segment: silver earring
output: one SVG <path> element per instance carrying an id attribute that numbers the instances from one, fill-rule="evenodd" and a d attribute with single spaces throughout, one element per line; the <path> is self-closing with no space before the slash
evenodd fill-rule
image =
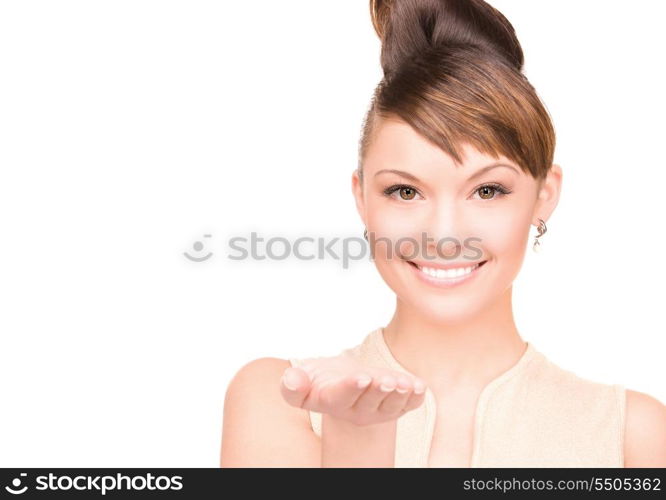
<path id="1" fill-rule="evenodd" d="M 364 231 L 364 240 L 365 238 L 367 242 L 368 240 L 367 231 L 367 227 Z"/>
<path id="2" fill-rule="evenodd" d="M 538 219 L 539 221 L 539 226 L 537 227 L 538 233 L 538 234 L 535 238 L 533 246 L 533 251 L 539 253 L 541 244 L 539 238 L 545 234 L 547 230 L 546 224 L 545 223 L 542 219 Z"/>

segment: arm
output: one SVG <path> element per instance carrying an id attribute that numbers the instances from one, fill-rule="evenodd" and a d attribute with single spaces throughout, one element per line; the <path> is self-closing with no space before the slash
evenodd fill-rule
<path id="1" fill-rule="evenodd" d="M 626 390 L 626 419 L 624 452 L 625 456 L 625 467 L 629 468 L 642 467 L 666 467 L 666 406 L 656 399 L 644 393 L 631 390 Z"/>
<path id="2" fill-rule="evenodd" d="M 280 381 L 284 372 L 290 365 L 289 361 L 276 358 L 259 358 L 245 365 L 236 373 L 229 385 L 225 395 L 220 466 L 227 467 L 393 467 L 397 421 L 393 420 L 385 423 L 360 426 L 322 413 L 322 439 L 318 437 L 311 428 L 308 411 L 287 403 L 280 391 Z"/>
<path id="3" fill-rule="evenodd" d="M 322 467 L 343 467 L 350 468 L 372 467 L 393 468 L 394 463 L 397 423 L 396 420 L 365 426 L 359 426 L 350 422 L 335 418 L 327 414 L 322 414 Z"/>
<path id="4" fill-rule="evenodd" d="M 290 366 L 289 361 L 276 358 L 260 358 L 245 364 L 235 375 L 228 386 L 225 397 L 221 448 L 220 455 L 220 467 L 321 467 L 321 449 L 320 440 L 311 429 L 307 412 L 288 404 L 283 398 L 280 392 L 280 379 L 285 369 Z"/>

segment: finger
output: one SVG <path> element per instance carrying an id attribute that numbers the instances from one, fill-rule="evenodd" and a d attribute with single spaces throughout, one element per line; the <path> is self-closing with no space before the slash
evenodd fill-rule
<path id="1" fill-rule="evenodd" d="M 386 397 L 381 403 L 378 408 L 379 412 L 390 414 L 397 414 L 404 408 L 413 391 L 412 383 L 407 379 L 403 377 L 398 380 L 396 388 L 386 396 Z"/>
<path id="2" fill-rule="evenodd" d="M 409 411 L 419 407 L 423 403 L 425 398 L 426 388 L 425 384 L 418 378 L 418 382 L 414 382 L 414 389 L 405 405 L 405 410 Z"/>
<path id="3" fill-rule="evenodd" d="M 396 387 L 397 383 L 396 379 L 391 375 L 382 375 L 373 379 L 373 381 L 364 392 L 356 401 L 352 407 L 353 408 L 363 413 L 368 412 L 375 412 L 386 397 Z"/>
<path id="4" fill-rule="evenodd" d="M 301 408 L 311 388 L 311 382 L 307 373 L 299 368 L 294 367 L 290 367 L 285 370 L 280 381 L 280 389 L 282 395 L 289 405 Z"/>

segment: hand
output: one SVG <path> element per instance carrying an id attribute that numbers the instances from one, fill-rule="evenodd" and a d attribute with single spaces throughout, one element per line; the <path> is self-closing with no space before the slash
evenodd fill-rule
<path id="1" fill-rule="evenodd" d="M 362 426 L 395 420 L 407 412 L 419 407 L 424 400 L 426 386 L 423 381 L 408 374 L 394 370 L 364 366 L 350 355 L 344 353 L 337 356 L 312 358 L 307 359 L 299 367 L 290 367 L 285 370 L 280 385 L 281 394 L 290 405 L 325 414 Z"/>

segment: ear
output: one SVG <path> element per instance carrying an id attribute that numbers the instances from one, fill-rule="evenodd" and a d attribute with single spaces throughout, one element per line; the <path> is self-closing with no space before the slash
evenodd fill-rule
<path id="1" fill-rule="evenodd" d="M 561 191 L 563 174 L 561 166 L 557 164 L 553 164 L 546 177 L 542 182 L 537 195 L 537 202 L 534 213 L 534 218 L 533 225 L 539 226 L 539 218 L 547 221 L 554 211 L 559 201 Z"/>
<path id="2" fill-rule="evenodd" d="M 359 170 L 355 169 L 352 174 L 352 191 L 355 201 L 357 210 L 360 216 L 364 226 L 368 227 L 367 226 L 365 211 L 365 203 L 363 191 L 363 183 L 359 174 Z"/>

